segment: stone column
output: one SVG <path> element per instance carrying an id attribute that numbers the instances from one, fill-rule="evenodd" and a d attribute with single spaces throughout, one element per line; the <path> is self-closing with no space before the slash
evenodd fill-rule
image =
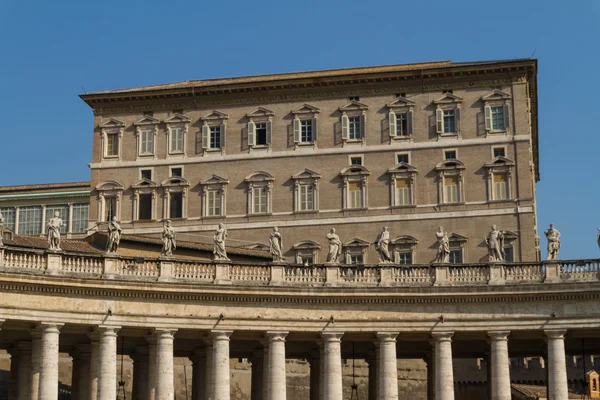
<path id="1" fill-rule="evenodd" d="M 324 340 L 324 353 L 325 358 L 324 373 L 325 382 L 324 393 L 324 400 L 342 400 L 342 376 L 341 353 L 341 338 L 344 333 L 321 333 Z"/>
<path id="2" fill-rule="evenodd" d="M 430 351 L 429 353 L 425 355 L 424 360 L 426 364 L 427 370 L 427 400 L 435 400 L 435 361 Z"/>
<path id="3" fill-rule="evenodd" d="M 78 400 L 89 400 L 90 384 L 91 354 L 91 345 L 87 344 L 83 344 L 78 346 L 77 350 L 77 354 L 79 358 L 79 369 L 78 371 L 74 369 L 72 374 L 73 380 L 78 379 Z"/>
<path id="4" fill-rule="evenodd" d="M 263 346 L 263 370 L 262 379 L 263 377 L 262 386 L 262 400 L 269 400 L 269 383 L 270 385 L 268 369 L 269 363 L 269 346 L 268 339 L 263 339 L 261 342 Z"/>
<path id="5" fill-rule="evenodd" d="M 97 330 L 89 335 L 90 339 L 90 364 L 89 381 L 89 385 L 88 400 L 97 400 L 98 387 L 99 365 L 99 355 L 100 351 L 99 344 L 99 335 Z"/>
<path id="6" fill-rule="evenodd" d="M 510 332 L 506 331 L 494 331 L 488 333 L 490 343 L 491 361 L 491 382 L 487 382 L 491 389 L 491 400 L 511 400 L 512 396 L 511 391 L 511 386 L 509 366 L 508 341 L 508 336 Z"/>
<path id="7" fill-rule="evenodd" d="M 191 358 L 193 364 L 192 379 L 192 400 L 206 400 L 205 392 L 206 382 L 206 349 L 196 349 L 193 354 Z M 254 371 L 254 364 L 253 366 L 253 373 Z"/>
<path id="8" fill-rule="evenodd" d="M 319 400 L 325 400 L 325 353 L 324 340 L 322 339 L 317 340 L 317 344 L 319 348 L 319 361 L 320 359 L 319 368 Z"/>
<path id="9" fill-rule="evenodd" d="M 8 383 L 8 393 L 7 400 L 18 400 L 18 388 L 19 384 L 18 380 L 19 362 L 19 356 L 17 348 L 12 348 L 7 351 L 10 355 L 10 367 Z"/>
<path id="10" fill-rule="evenodd" d="M 218 331 L 214 330 L 210 332 L 213 343 L 213 374 L 214 378 L 213 383 L 213 394 L 211 400 L 230 400 L 230 363 L 229 344 L 232 331 Z"/>
<path id="11" fill-rule="evenodd" d="M 133 400 L 145 400 L 148 393 L 149 356 L 149 350 L 147 346 L 138 346 L 135 352 L 132 356 L 133 364 L 133 374 L 132 397 Z"/>
<path id="12" fill-rule="evenodd" d="M 321 373 L 321 359 L 320 355 L 318 351 L 311 351 L 309 359 L 307 359 L 310 365 L 310 400 L 319 400 L 320 381 Z"/>
<path id="13" fill-rule="evenodd" d="M 63 324 L 47 323 L 40 323 L 41 333 L 40 375 L 39 382 L 39 400 L 58 400 L 58 373 L 59 345 L 59 330 Z"/>
<path id="14" fill-rule="evenodd" d="M 99 336 L 99 366 L 97 396 L 97 400 L 112 400 L 116 399 L 117 393 L 117 333 L 121 327 L 107 326 L 100 326 L 98 330 Z"/>
<path id="15" fill-rule="evenodd" d="M 20 342 L 17 343 L 17 350 L 19 359 L 18 370 L 18 393 L 17 400 L 29 400 L 30 396 L 31 377 L 32 353 L 32 342 Z"/>
<path id="16" fill-rule="evenodd" d="M 548 361 L 547 365 L 548 377 L 548 400 L 568 400 L 568 387 L 565 352 L 564 337 L 566 330 L 545 330 L 546 337 L 548 348 Z"/>
<path id="17" fill-rule="evenodd" d="M 435 369 L 435 400 L 454 400 L 453 371 L 453 365 L 451 339 L 453 335 L 453 332 L 436 332 L 432 334 L 434 345 Z"/>
<path id="18" fill-rule="evenodd" d="M 174 369 L 173 358 L 174 336 L 176 330 L 168 329 L 158 329 L 155 331 L 156 339 L 156 367 L 157 373 L 155 399 L 158 400 L 174 400 Z"/>
<path id="19" fill-rule="evenodd" d="M 80 383 L 76 371 L 81 371 L 80 358 L 78 352 L 75 350 L 69 353 L 71 357 L 72 361 L 71 369 L 72 371 L 71 382 L 72 380 L 71 387 L 71 395 L 70 400 L 80 400 L 79 393 L 79 389 Z"/>
<path id="20" fill-rule="evenodd" d="M 368 372 L 368 400 L 377 400 L 377 393 L 378 373 L 377 369 L 378 365 L 378 362 L 375 351 L 370 351 L 369 356 L 366 360 L 369 369 Z"/>
<path id="21" fill-rule="evenodd" d="M 396 345 L 396 338 L 399 334 L 398 332 L 390 333 L 378 333 L 376 334 L 379 345 L 378 382 L 379 393 L 378 394 L 378 400 L 398 400 L 398 372 Z"/>
<path id="22" fill-rule="evenodd" d="M 157 355 L 156 346 L 156 339 L 154 335 L 148 335 L 146 339 L 149 343 L 148 349 L 148 358 L 149 360 L 148 365 L 148 369 L 147 400 L 155 400 L 156 386 L 157 374 L 156 353 Z"/>
<path id="23" fill-rule="evenodd" d="M 31 364 L 30 375 L 30 392 L 29 390 L 31 400 L 39 400 L 39 386 L 40 368 L 41 346 L 41 329 L 37 327 L 31 330 L 32 342 Z"/>
<path id="24" fill-rule="evenodd" d="M 206 376 L 205 381 L 206 383 L 204 392 L 205 392 L 204 400 L 212 400 L 213 389 L 214 385 L 213 362 L 213 347 L 212 338 L 208 337 L 210 338 L 205 338 L 206 366 Z"/>
<path id="25" fill-rule="evenodd" d="M 279 399 L 284 400 L 287 398 L 286 391 L 286 369 L 285 346 L 285 339 L 289 332 L 272 332 L 267 332 L 266 336 L 269 342 L 269 364 L 268 368 L 269 382 L 269 395 L 268 399 Z"/>
<path id="26" fill-rule="evenodd" d="M 252 356 L 251 361 L 252 365 L 251 374 L 251 400 L 264 400 L 263 397 L 264 391 L 263 386 L 263 382 L 265 373 L 264 358 L 264 351 L 261 349 L 257 349 L 252 352 Z"/>

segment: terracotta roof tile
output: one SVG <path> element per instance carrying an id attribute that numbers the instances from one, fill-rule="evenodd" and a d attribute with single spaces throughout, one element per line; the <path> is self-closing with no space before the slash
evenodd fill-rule
<path id="1" fill-rule="evenodd" d="M 5 239 L 3 241 L 6 246 L 13 247 L 30 248 L 44 250 L 49 249 L 49 243 L 45 237 L 30 235 L 23 235 L 13 234 L 11 240 Z M 83 240 L 79 240 L 61 239 L 61 246 L 62 250 L 69 252 L 100 254 L 104 253 L 104 251 L 96 247 L 90 242 Z"/>
<path id="2" fill-rule="evenodd" d="M 36 184 L 23 185 L 7 186 L 0 186 L 0 193 L 20 191 L 31 191 L 53 189 L 71 189 L 73 188 L 90 189 L 90 181 L 83 181 L 81 182 L 68 182 L 58 183 Z"/>

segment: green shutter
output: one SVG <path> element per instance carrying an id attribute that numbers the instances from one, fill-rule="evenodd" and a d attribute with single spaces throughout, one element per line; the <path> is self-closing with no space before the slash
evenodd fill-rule
<path id="1" fill-rule="evenodd" d="M 443 134 L 444 132 L 444 114 L 442 109 L 437 107 L 436 112 L 436 117 L 437 133 L 439 134 Z"/>
<path id="2" fill-rule="evenodd" d="M 486 106 L 484 107 L 485 121 L 485 128 L 487 131 L 492 130 L 492 111 L 490 106 Z"/>
<path id="3" fill-rule="evenodd" d="M 207 149 L 209 148 L 210 140 L 210 129 L 208 125 L 206 124 L 205 123 L 202 127 L 202 147 L 203 149 Z"/>
<path id="4" fill-rule="evenodd" d="M 247 127 L 248 131 L 248 145 L 251 146 L 255 146 L 256 142 L 255 143 L 256 131 L 256 126 L 254 122 L 250 120 Z"/>
<path id="5" fill-rule="evenodd" d="M 407 114 L 407 130 L 406 134 L 409 135 L 409 136 L 413 134 L 413 111 L 411 110 L 409 110 Z"/>
<path id="6" fill-rule="evenodd" d="M 349 120 L 348 116 L 344 114 L 341 118 L 342 126 L 342 137 L 345 141 L 346 140 L 349 138 Z"/>
<path id="7" fill-rule="evenodd" d="M 267 144 L 271 144 L 272 138 L 272 121 L 270 120 L 269 119 L 266 123 L 266 142 Z"/>
<path id="8" fill-rule="evenodd" d="M 505 128 L 507 131 L 510 126 L 510 109 L 509 104 L 505 104 L 503 107 Z"/>
<path id="9" fill-rule="evenodd" d="M 225 149 L 226 137 L 226 129 L 227 127 L 225 123 L 222 123 L 220 126 L 220 134 L 221 148 L 224 149 Z"/>
<path id="10" fill-rule="evenodd" d="M 299 143 L 301 140 L 301 122 L 299 118 L 297 117 L 295 117 L 293 121 L 294 143 Z"/>
<path id="11" fill-rule="evenodd" d="M 391 111 L 390 110 L 388 119 L 389 121 L 389 136 L 393 138 L 397 135 L 397 120 L 395 112 Z"/>

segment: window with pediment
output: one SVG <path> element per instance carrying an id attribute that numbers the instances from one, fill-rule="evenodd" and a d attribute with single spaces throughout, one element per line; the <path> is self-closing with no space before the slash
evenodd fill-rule
<path id="1" fill-rule="evenodd" d="M 391 247 L 393 252 L 394 262 L 400 265 L 408 265 L 416 263 L 416 247 L 418 243 L 417 239 L 411 236 L 405 235 L 397 237 L 391 241 Z"/>
<path id="2" fill-rule="evenodd" d="M 484 165 L 487 171 L 488 191 L 488 200 L 493 201 L 503 201 L 513 199 L 512 186 L 512 173 L 515 163 L 511 160 L 505 157 L 500 156 L 493 159 L 494 160 Z"/>
<path id="3" fill-rule="evenodd" d="M 416 168 L 405 162 L 401 162 L 387 170 L 390 180 L 390 190 L 391 205 L 396 207 L 411 206 L 416 205 L 415 196 L 415 179 L 418 171 Z"/>
<path id="4" fill-rule="evenodd" d="M 121 207 L 122 193 L 124 189 L 122 185 L 115 181 L 106 181 L 94 187 L 97 195 L 98 209 L 98 221 L 110 221 L 115 216 L 118 221 L 121 217 Z"/>
<path id="5" fill-rule="evenodd" d="M 156 212 L 156 205 L 157 193 L 159 185 L 151 180 L 150 178 L 143 177 L 142 179 L 132 186 L 133 196 L 133 213 L 134 219 L 141 220 L 156 220 L 155 210 Z"/>
<path id="6" fill-rule="evenodd" d="M 503 235 L 503 255 L 504 261 L 509 262 L 516 262 L 515 251 L 515 243 L 518 237 L 517 233 L 510 231 L 502 231 Z"/>
<path id="7" fill-rule="evenodd" d="M 304 169 L 291 177 L 294 183 L 294 212 L 305 212 L 316 211 L 319 209 L 318 196 L 318 182 L 321 176 L 317 173 L 308 169 Z"/>
<path id="8" fill-rule="evenodd" d="M 248 121 L 247 123 L 248 145 L 251 150 L 264 148 L 269 149 L 272 141 L 272 121 L 275 114 L 274 112 L 263 107 L 260 107 L 251 113 L 246 115 Z"/>
<path id="9" fill-rule="evenodd" d="M 210 178 L 201 182 L 200 184 L 202 188 L 202 216 L 207 217 L 217 217 L 226 215 L 226 189 L 229 182 L 228 180 L 219 176 L 213 174 Z"/>
<path id="10" fill-rule="evenodd" d="M 445 93 L 444 96 L 433 102 L 436 108 L 436 130 L 438 138 L 449 137 L 460 137 L 461 113 L 461 104 L 463 100 L 462 98 L 451 93 Z"/>
<path id="11" fill-rule="evenodd" d="M 176 113 L 164 121 L 166 126 L 168 145 L 168 156 L 185 156 L 186 148 L 186 138 L 189 124 L 192 120 L 184 115 Z"/>
<path id="12" fill-rule="evenodd" d="M 121 150 L 122 144 L 122 138 L 125 125 L 123 122 L 113 118 L 109 118 L 107 121 L 100 125 L 102 136 L 102 153 L 103 159 L 109 159 L 120 160 L 122 152 Z"/>
<path id="13" fill-rule="evenodd" d="M 272 206 L 271 201 L 274 178 L 267 172 L 260 171 L 249 175 L 244 179 L 247 185 L 247 194 L 248 214 L 251 215 L 270 214 L 272 211 Z"/>
<path id="14" fill-rule="evenodd" d="M 319 263 L 318 255 L 321 247 L 318 243 L 310 240 L 306 240 L 296 243 L 292 247 L 295 253 L 295 263 L 305 265 L 311 265 Z"/>
<path id="15" fill-rule="evenodd" d="M 215 110 L 214 111 L 200 119 L 202 124 L 200 133 L 196 140 L 196 154 L 206 154 L 212 152 L 218 152 L 224 155 L 225 148 L 227 124 L 228 115 L 219 111 Z"/>
<path id="16" fill-rule="evenodd" d="M 388 119 L 390 143 L 396 140 L 411 139 L 413 132 L 413 111 L 415 103 L 414 102 L 403 97 L 398 97 L 396 100 L 388 104 L 387 107 L 389 111 L 388 115 Z"/>
<path id="17" fill-rule="evenodd" d="M 145 117 L 135 122 L 134 122 L 137 145 L 137 157 L 155 157 L 155 148 L 156 138 L 158 134 L 158 127 L 161 121 L 150 116 L 145 116 Z"/>
<path id="18" fill-rule="evenodd" d="M 510 105 L 511 97 L 510 95 L 499 90 L 495 90 L 490 94 L 482 97 L 482 101 L 484 105 L 484 111 L 486 135 L 491 134 L 505 134 L 508 132 L 510 125 Z"/>
<path id="19" fill-rule="evenodd" d="M 163 219 L 179 219 L 187 217 L 187 192 L 190 185 L 188 181 L 181 177 L 172 177 L 160 183 L 163 190 Z"/>
<path id="20" fill-rule="evenodd" d="M 466 237 L 455 233 L 453 233 L 448 236 L 449 242 L 449 262 L 455 264 L 461 264 L 466 262 L 465 247 L 468 240 Z"/>
<path id="21" fill-rule="evenodd" d="M 295 147 L 306 145 L 313 145 L 316 143 L 318 134 L 318 121 L 317 116 L 320 111 L 318 108 L 307 104 L 304 104 L 303 106 L 296 109 L 291 112 L 294 118 L 292 124 Z"/>
<path id="22" fill-rule="evenodd" d="M 340 175 L 343 180 L 343 191 L 342 195 L 343 199 L 343 209 L 363 209 L 368 207 L 367 185 L 368 177 L 370 174 L 369 170 L 365 167 L 361 165 L 351 165 L 341 170 Z"/>
<path id="23" fill-rule="evenodd" d="M 346 264 L 353 265 L 363 265 L 367 263 L 367 251 L 370 244 L 369 242 L 358 238 L 353 238 L 353 239 L 343 244 L 343 250 Z"/>
<path id="24" fill-rule="evenodd" d="M 465 202 L 464 173 L 465 167 L 463 163 L 456 159 L 446 159 L 436 165 L 436 170 L 438 174 L 438 194 L 439 202 L 444 204 L 463 203 Z"/>
<path id="25" fill-rule="evenodd" d="M 357 143 L 364 144 L 366 141 L 366 132 L 367 114 L 368 106 L 355 100 L 354 100 L 339 109 L 341 116 L 342 140 L 344 144 Z"/>

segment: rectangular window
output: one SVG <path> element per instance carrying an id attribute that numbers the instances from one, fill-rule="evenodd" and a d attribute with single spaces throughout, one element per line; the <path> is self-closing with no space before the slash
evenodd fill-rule
<path id="1" fill-rule="evenodd" d="M 399 264 L 404 265 L 406 265 L 413 264 L 412 257 L 412 252 L 403 252 L 399 253 Z"/>
<path id="2" fill-rule="evenodd" d="M 396 205 L 400 206 L 405 205 L 409 205 L 413 202 L 411 201 L 410 184 L 409 179 L 396 179 Z"/>
<path id="3" fill-rule="evenodd" d="M 355 254 L 350 253 L 349 255 L 348 253 L 348 260 L 349 264 L 355 265 L 359 265 L 363 264 L 363 256 L 364 255 L 355 253 Z"/>
<path id="4" fill-rule="evenodd" d="M 13 231 L 14 233 L 15 229 L 15 225 L 16 209 L 12 207 L 7 207 L 5 208 L 0 208 L 0 212 L 2 215 L 4 219 L 4 227 L 9 229 Z"/>
<path id="5" fill-rule="evenodd" d="M 458 194 L 458 176 L 448 176 L 443 178 L 444 180 L 444 187 L 445 203 L 455 203 L 459 201 Z"/>
<path id="6" fill-rule="evenodd" d="M 141 146 L 140 153 L 143 154 L 153 154 L 154 152 L 154 129 L 150 129 L 146 128 L 148 129 L 142 129 L 141 132 Z"/>
<path id="7" fill-rule="evenodd" d="M 219 126 L 210 126 L 210 141 L 209 145 L 211 149 L 217 149 L 221 148 L 221 127 Z"/>
<path id="8" fill-rule="evenodd" d="M 355 139 L 361 139 L 361 118 L 359 117 L 350 117 L 348 118 L 349 122 L 349 138 L 350 140 Z"/>
<path id="9" fill-rule="evenodd" d="M 148 220 L 152 219 L 152 194 L 141 194 L 139 197 L 139 211 L 138 220 Z"/>
<path id="10" fill-rule="evenodd" d="M 81 233 L 85 232 L 88 226 L 89 216 L 89 204 L 74 204 L 72 207 L 72 226 L 71 228 L 73 233 Z"/>
<path id="11" fill-rule="evenodd" d="M 444 110 L 443 113 L 444 133 L 456 133 L 456 115 L 455 110 Z"/>
<path id="12" fill-rule="evenodd" d="M 408 134 L 408 117 L 409 117 L 408 113 L 397 113 L 396 116 L 396 131 L 397 129 L 396 135 L 399 136 L 407 136 Z"/>
<path id="13" fill-rule="evenodd" d="M 508 262 L 514 262 L 514 249 L 512 245 L 506 245 L 504 248 L 504 260 Z"/>
<path id="14" fill-rule="evenodd" d="M 360 99 L 360 97 L 358 96 L 351 96 L 347 99 L 349 99 L 349 101 L 357 101 L 357 103 Z"/>
<path id="15" fill-rule="evenodd" d="M 116 197 L 105 197 L 104 200 L 105 209 L 104 212 L 106 220 L 107 221 L 111 221 L 114 215 L 115 217 L 117 211 L 116 206 Z"/>
<path id="16" fill-rule="evenodd" d="M 106 157 L 114 157 L 118 156 L 119 144 L 119 134 L 117 133 L 108 133 L 107 136 Z"/>
<path id="17" fill-rule="evenodd" d="M 173 152 L 183 152 L 184 148 L 184 131 L 183 127 L 170 127 L 171 136 L 170 151 Z"/>
<path id="18" fill-rule="evenodd" d="M 508 193 L 507 174 L 493 174 L 494 192 L 494 200 L 505 200 L 509 198 Z"/>
<path id="19" fill-rule="evenodd" d="M 350 157 L 350 165 L 362 165 L 362 157 L 360 156 L 356 156 L 358 157 Z"/>
<path id="20" fill-rule="evenodd" d="M 42 206 L 28 206 L 26 207 L 21 207 L 19 210 L 19 220 L 18 233 L 22 235 L 37 235 L 41 234 L 42 230 Z"/>
<path id="21" fill-rule="evenodd" d="M 313 185 L 307 184 L 305 185 L 299 185 L 299 191 L 300 199 L 299 210 L 301 211 L 314 210 L 314 196 Z"/>
<path id="22" fill-rule="evenodd" d="M 219 190 L 211 190 L 207 192 L 207 216 L 221 216 L 221 198 Z"/>
<path id="23" fill-rule="evenodd" d="M 314 264 L 314 259 L 313 255 L 300 255 L 298 258 L 301 264 L 306 265 L 310 265 Z"/>
<path id="24" fill-rule="evenodd" d="M 255 124 L 256 128 L 256 135 L 255 144 L 258 145 L 267 145 L 267 124 L 265 123 L 257 123 Z"/>
<path id="25" fill-rule="evenodd" d="M 176 192 L 174 193 L 170 193 L 170 215 L 169 213 L 170 218 L 183 218 L 183 194 L 180 192 Z"/>
<path id="26" fill-rule="evenodd" d="M 180 167 L 173 167 L 175 168 L 171 168 L 171 177 L 182 177 L 182 168 Z"/>
<path id="27" fill-rule="evenodd" d="M 505 130 L 505 124 L 504 107 L 500 106 L 502 107 L 491 107 L 491 115 L 492 129 L 495 130 Z"/>
<path id="28" fill-rule="evenodd" d="M 497 147 L 493 149 L 493 157 L 505 157 L 505 148 L 503 147 Z"/>
<path id="29" fill-rule="evenodd" d="M 146 179 L 150 181 L 152 180 L 152 170 L 150 169 L 144 169 L 146 170 L 141 170 L 141 179 Z"/>
<path id="30" fill-rule="evenodd" d="M 54 213 L 57 212 L 59 213 L 59 218 L 62 219 L 63 224 L 60 229 L 60 233 L 65 233 L 68 231 L 69 205 L 54 205 L 52 206 L 47 206 L 46 209 L 44 226 L 44 230 L 49 220 L 54 217 Z"/>
<path id="31" fill-rule="evenodd" d="M 349 200 L 349 208 L 362 208 L 362 190 L 360 182 L 348 182 Z"/>
<path id="32" fill-rule="evenodd" d="M 314 142 L 313 141 L 313 133 L 312 135 L 313 127 L 313 122 L 312 118 L 307 120 L 301 120 L 300 125 L 301 123 L 301 142 L 306 143 Z"/>
<path id="33" fill-rule="evenodd" d="M 253 190 L 253 200 L 254 204 L 253 213 L 257 214 L 262 213 L 267 213 L 267 195 L 265 187 L 254 187 Z"/>
<path id="34" fill-rule="evenodd" d="M 396 155 L 397 159 L 397 163 L 401 163 L 403 162 L 409 164 L 409 155 L 407 154 L 398 154 Z"/>
<path id="35" fill-rule="evenodd" d="M 444 153 L 445 160 L 453 159 L 457 159 L 457 152 L 454 150 L 446 150 Z"/>
<path id="36" fill-rule="evenodd" d="M 460 264 L 463 263 L 463 253 L 462 249 L 450 249 L 449 260 L 450 263 Z"/>

